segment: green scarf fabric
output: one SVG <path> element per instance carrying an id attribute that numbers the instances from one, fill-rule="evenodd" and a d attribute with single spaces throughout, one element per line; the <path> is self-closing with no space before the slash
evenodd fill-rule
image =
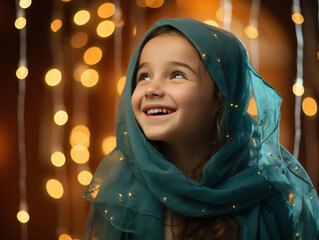
<path id="1" fill-rule="evenodd" d="M 131 59 L 127 73 L 126 85 L 121 97 L 118 109 L 116 130 L 117 146 L 100 164 L 84 196 L 94 205 L 88 217 L 87 225 L 84 235 L 84 239 L 146 239 L 163 240 L 164 206 L 184 216 L 195 217 L 212 217 L 230 213 L 240 225 L 243 240 L 264 239 L 319 239 L 319 209 L 317 193 L 302 166 L 286 149 L 279 144 L 279 124 L 281 97 L 252 67 L 246 50 L 240 40 L 231 33 L 190 19 L 164 19 L 159 21 L 145 34 L 144 38 L 156 28 L 166 25 L 172 26 L 184 34 L 198 51 L 206 68 L 226 100 L 226 104 L 222 127 L 223 146 L 212 157 L 206 165 L 200 182 L 194 181 L 186 176 L 149 143 L 136 122 L 131 106 L 132 83 L 135 79 L 134 72 L 141 44 L 137 48 Z M 251 95 L 251 88 L 254 95 L 258 110 L 258 121 L 254 120 L 246 111 Z"/>

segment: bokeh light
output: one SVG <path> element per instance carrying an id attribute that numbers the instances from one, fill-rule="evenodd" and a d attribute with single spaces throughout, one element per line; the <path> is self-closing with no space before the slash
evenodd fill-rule
<path id="1" fill-rule="evenodd" d="M 255 116 L 257 116 L 258 112 L 257 111 L 257 107 L 256 102 L 254 98 L 255 97 L 251 97 L 249 105 L 247 111 L 250 115 Z"/>
<path id="2" fill-rule="evenodd" d="M 28 74 L 28 68 L 26 66 L 22 65 L 17 69 L 16 74 L 17 78 L 21 80 L 26 78 Z"/>
<path id="3" fill-rule="evenodd" d="M 97 32 L 98 36 L 103 37 L 101 38 L 105 38 L 111 35 L 111 33 L 112 35 L 115 29 L 115 25 L 114 22 L 107 20 L 100 22 L 99 25 L 97 27 Z"/>
<path id="4" fill-rule="evenodd" d="M 219 26 L 217 22 L 213 20 L 208 20 L 204 21 L 204 23 L 212 26 L 218 27 Z"/>
<path id="5" fill-rule="evenodd" d="M 304 22 L 304 18 L 300 13 L 296 12 L 292 14 L 292 20 L 297 24 L 302 24 Z"/>
<path id="6" fill-rule="evenodd" d="M 103 154 L 107 155 L 109 153 L 116 147 L 116 137 L 114 136 L 110 136 L 105 138 L 104 139 L 102 143 L 102 150 Z"/>
<path id="7" fill-rule="evenodd" d="M 21 29 L 25 27 L 26 25 L 26 18 L 24 17 L 18 17 L 15 21 L 15 26 L 17 29 Z"/>
<path id="8" fill-rule="evenodd" d="M 70 143 L 72 147 L 76 146 L 77 145 L 82 145 L 88 148 L 90 144 L 90 132 L 88 128 L 86 126 L 82 125 L 77 125 L 72 129 L 70 137 Z"/>
<path id="9" fill-rule="evenodd" d="M 19 2 L 19 6 L 24 9 L 28 8 L 32 3 L 32 1 L 30 0 L 20 0 Z"/>
<path id="10" fill-rule="evenodd" d="M 88 162 L 90 155 L 89 151 L 88 150 L 85 146 L 81 145 L 77 145 L 73 147 L 72 146 L 70 154 L 73 161 L 78 164 L 83 164 Z"/>
<path id="11" fill-rule="evenodd" d="M 99 75 L 97 71 L 93 69 L 88 69 L 84 71 L 83 72 L 81 75 L 81 82 L 83 86 L 88 87 L 92 87 L 96 85 L 97 84 L 99 79 Z"/>
<path id="12" fill-rule="evenodd" d="M 63 110 L 60 110 L 56 112 L 54 116 L 54 121 L 57 125 L 61 126 L 65 124 L 66 124 L 67 120 L 68 120 L 68 116 L 67 112 Z"/>
<path id="13" fill-rule="evenodd" d="M 27 211 L 23 210 L 21 210 L 17 213 L 17 217 L 18 221 L 20 221 L 22 223 L 27 223 L 29 221 L 30 217 Z"/>
<path id="14" fill-rule="evenodd" d="M 63 2 L 70 2 L 72 0 L 60 0 Z M 59 240 L 60 240 L 60 239 L 59 238 Z"/>
<path id="15" fill-rule="evenodd" d="M 246 36 L 251 39 L 254 39 L 258 37 L 258 31 L 256 27 L 251 25 L 247 26 L 246 26 L 244 30 Z"/>
<path id="16" fill-rule="evenodd" d="M 61 82 L 62 78 L 62 74 L 60 70 L 55 68 L 52 69 L 51 69 L 46 73 L 45 77 L 45 81 L 47 85 L 51 86 L 55 86 L 59 84 Z"/>
<path id="17" fill-rule="evenodd" d="M 298 82 L 294 84 L 292 88 L 293 89 L 293 93 L 297 96 L 302 96 L 304 93 L 304 87 L 300 82 L 299 84 Z"/>
<path id="18" fill-rule="evenodd" d="M 317 104 L 315 100 L 311 97 L 309 97 L 305 98 L 302 102 L 302 108 L 304 113 L 308 116 L 312 116 L 316 115 L 317 111 Z"/>
<path id="19" fill-rule="evenodd" d="M 102 50 L 98 47 L 93 46 L 93 47 L 88 48 L 85 52 L 83 58 L 85 63 L 89 65 L 93 65 L 98 63 L 101 60 L 102 56 Z"/>
<path id="20" fill-rule="evenodd" d="M 62 234 L 60 235 L 58 240 L 72 240 L 72 237 L 70 235 L 66 234 Z"/>
<path id="21" fill-rule="evenodd" d="M 74 16 L 73 20 L 75 24 L 79 25 L 83 25 L 87 23 L 90 19 L 90 13 L 86 10 L 79 10 Z"/>
<path id="22" fill-rule="evenodd" d="M 55 32 L 57 32 L 62 26 L 62 21 L 60 19 L 56 19 L 54 20 L 53 20 L 50 26 L 52 31 Z"/>
<path id="23" fill-rule="evenodd" d="M 46 184 L 46 188 L 47 192 L 52 198 L 59 199 L 63 196 L 64 191 L 63 186 L 60 181 L 59 181 L 56 179 L 49 179 Z"/>
<path id="24" fill-rule="evenodd" d="M 78 175 L 78 180 L 80 184 L 85 185 L 89 185 L 91 181 L 92 177 L 92 176 L 91 172 L 87 171 L 88 170 L 85 170 L 81 171 Z"/>
<path id="25" fill-rule="evenodd" d="M 88 66 L 83 64 L 79 64 L 74 70 L 73 72 L 73 76 L 75 80 L 80 82 L 81 80 L 81 76 L 84 71 L 90 68 Z"/>
<path id="26" fill-rule="evenodd" d="M 110 17 L 114 14 L 115 10 L 115 5 L 112 3 L 105 3 L 101 5 L 98 9 L 97 13 L 100 18 L 106 18 Z"/>
<path id="27" fill-rule="evenodd" d="M 117 92 L 120 96 L 124 88 L 126 80 L 126 76 L 124 76 L 120 78 L 117 83 Z"/>
<path id="28" fill-rule="evenodd" d="M 87 43 L 88 39 L 88 35 L 86 33 L 82 32 L 78 32 L 76 33 L 72 36 L 72 37 L 70 42 L 72 47 L 76 48 L 80 48 L 84 46 Z"/>
<path id="29" fill-rule="evenodd" d="M 145 0 L 145 3 L 147 7 L 154 8 L 158 8 L 162 6 L 164 2 L 164 0 Z"/>
<path id="30" fill-rule="evenodd" d="M 65 156 L 62 152 L 58 151 L 54 152 L 51 156 L 51 161 L 54 166 L 59 167 L 63 166 L 64 165 L 66 160 Z"/>

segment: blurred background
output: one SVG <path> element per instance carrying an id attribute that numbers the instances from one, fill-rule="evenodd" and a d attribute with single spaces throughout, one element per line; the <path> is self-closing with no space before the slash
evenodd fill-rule
<path id="1" fill-rule="evenodd" d="M 115 145 L 115 122 L 116 106 L 125 81 L 125 75 L 130 57 L 146 30 L 158 19 L 167 18 L 189 17 L 230 30 L 240 38 L 246 46 L 254 66 L 267 81 L 279 92 L 283 99 L 281 110 L 280 141 L 290 152 L 294 153 L 307 171 L 315 187 L 319 190 L 318 120 L 317 105 L 319 97 L 318 4 L 315 0 L 296 1 L 286 0 L 276 1 L 242 0 L 196 0 L 48 0 L 44 1 L 18 0 L 1 0 L 0 5 L 0 134 L 1 232 L 1 239 L 57 239 L 62 240 L 81 239 L 89 204 L 81 197 L 100 161 Z M 253 98 L 249 110 L 254 115 Z"/>

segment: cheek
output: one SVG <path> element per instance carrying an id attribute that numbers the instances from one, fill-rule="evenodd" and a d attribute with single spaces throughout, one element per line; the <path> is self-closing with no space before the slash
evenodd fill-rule
<path id="1" fill-rule="evenodd" d="M 135 89 L 132 95 L 131 100 L 131 104 L 135 117 L 136 117 L 137 112 L 140 108 L 140 106 L 143 96 L 141 93 L 142 92 L 138 89 Z"/>

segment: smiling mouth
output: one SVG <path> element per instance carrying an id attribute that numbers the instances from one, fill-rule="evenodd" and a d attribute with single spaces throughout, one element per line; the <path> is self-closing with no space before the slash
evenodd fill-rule
<path id="1" fill-rule="evenodd" d="M 165 108 L 155 108 L 153 109 L 149 109 L 145 111 L 145 114 L 148 116 L 152 116 L 165 115 L 170 114 L 176 111 L 176 110 Z"/>

